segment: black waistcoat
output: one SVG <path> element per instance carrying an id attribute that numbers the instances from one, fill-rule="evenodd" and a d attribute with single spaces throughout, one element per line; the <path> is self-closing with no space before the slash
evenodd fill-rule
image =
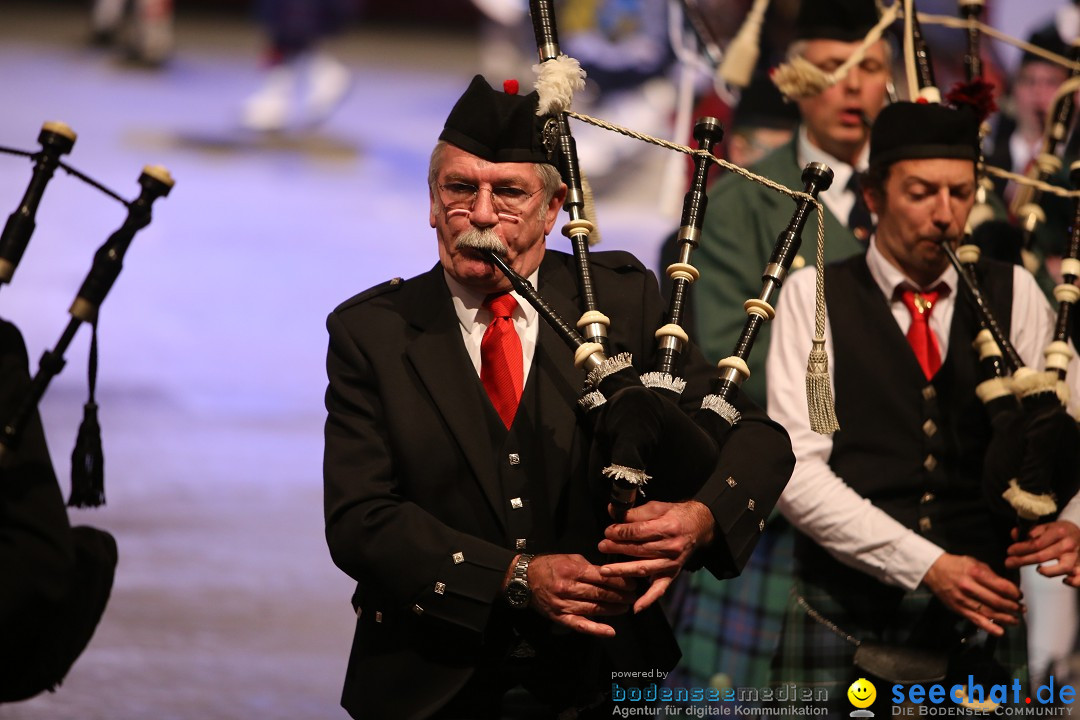
<path id="1" fill-rule="evenodd" d="M 494 452 L 503 498 L 508 547 L 531 553 L 580 553 L 595 564 L 617 560 L 600 554 L 594 547 L 603 536 L 603 527 L 610 522 L 605 513 L 607 481 L 602 481 L 606 493 L 599 498 L 592 492 L 595 488 L 569 458 L 550 451 L 547 434 L 539 421 L 544 394 L 538 391 L 540 370 L 534 362 L 512 425 L 507 429 L 489 401 L 485 401 L 485 424 Z M 671 669 L 681 656 L 672 632 L 658 604 L 643 611 L 651 620 L 639 616 L 633 625 L 629 614 L 602 619 L 616 628 L 616 637 L 590 643 L 587 636 L 556 629 L 536 612 L 511 610 L 499 603 L 489 624 L 489 638 L 525 638 L 544 662 L 558 664 L 564 676 L 578 679 L 598 675 L 610 681 L 612 669 Z M 553 500 L 554 490 L 567 473 L 573 478 L 556 505 Z M 495 653 L 507 652 L 508 646 L 503 642 L 494 644 Z M 627 681 L 624 685 L 637 685 L 639 681 Z M 479 392 L 487 395 L 478 380 Z M 514 633 L 507 633 L 507 626 L 514 627 Z"/>
<path id="2" fill-rule="evenodd" d="M 549 506 L 547 474 L 557 469 L 546 467 L 550 459 L 545 456 L 543 445 L 543 434 L 538 427 L 539 411 L 537 385 L 537 368 L 533 367 L 525 386 L 513 423 L 508 430 L 489 402 L 485 403 L 485 419 L 500 483 L 504 505 L 502 509 L 509 547 L 524 552 L 552 551 L 554 532 L 552 511 Z M 480 392 L 486 394 L 481 384 Z"/>
<path id="3" fill-rule="evenodd" d="M 983 459 L 990 434 L 988 418 L 973 390 L 980 380 L 977 357 L 970 345 L 979 328 L 971 304 L 958 288 L 947 353 L 940 371 L 928 383 L 904 334 L 900 330 L 862 255 L 828 266 L 826 273 L 826 296 L 834 349 L 836 408 L 841 430 L 834 435 L 829 465 L 850 486 L 896 520 L 952 553 L 972 555 L 1000 569 L 1008 536 L 991 520 L 980 491 Z M 883 603 L 900 592 L 844 565 L 801 534 L 795 548 L 802 576 L 850 592 L 881 594 Z M 982 286 L 1005 333 L 1009 332 L 1012 291 L 1012 266 L 985 261 L 977 269 Z"/>

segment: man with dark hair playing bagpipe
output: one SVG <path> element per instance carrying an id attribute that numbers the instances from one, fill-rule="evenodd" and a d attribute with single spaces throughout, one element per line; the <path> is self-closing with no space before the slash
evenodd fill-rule
<path id="1" fill-rule="evenodd" d="M 869 169 L 862 192 L 879 220 L 867 255 L 826 266 L 827 337 L 832 349 L 839 431 L 831 436 L 815 436 L 806 425 L 806 410 L 792 386 L 802 380 L 793 365 L 803 343 L 800 331 L 814 320 L 806 302 L 814 291 L 814 273 L 796 273 L 782 297 L 767 364 L 770 408 L 789 430 L 799 463 L 779 507 L 802 533 L 796 543 L 797 589 L 789 604 L 781 646 L 773 667 L 776 682 L 812 683 L 828 689 L 835 713 L 845 706 L 844 690 L 860 676 L 888 684 L 943 682 L 948 689 L 958 675 L 988 685 L 1024 675 L 1023 606 L 1016 569 L 1022 564 L 1048 563 L 1039 570 L 1076 586 L 1080 503 L 1072 502 L 1057 520 L 1036 526 L 1023 543 L 1009 540 L 1015 517 L 995 517 L 984 493 L 984 470 L 995 470 L 987 454 L 993 436 L 990 415 L 976 395 L 981 361 L 969 347 L 980 323 L 945 249 L 961 239 L 974 199 L 979 117 L 972 111 L 923 102 L 893 104 L 881 113 L 872 131 Z M 975 267 L 995 314 L 1017 351 L 1033 366 L 1053 333 L 1053 314 L 1033 278 L 1022 268 L 984 260 Z M 891 695 L 878 686 L 878 710 L 888 714 Z M 1069 385 L 1080 388 L 1080 377 L 1073 371 Z"/>
<path id="2" fill-rule="evenodd" d="M 478 75 L 450 113 L 430 163 L 430 219 L 438 239 L 439 265 L 416 278 L 392 280 L 346 301 L 330 315 L 325 466 L 326 535 L 334 562 L 359 583 L 352 602 L 359 618 L 341 703 L 356 718 L 608 717 L 614 682 L 624 687 L 658 681 L 679 657 L 670 629 L 654 601 L 683 565 L 704 566 L 719 574 L 734 575 L 745 561 L 792 467 L 784 432 L 749 401 L 736 401 L 741 416 L 697 490 L 663 503 L 664 466 L 647 488 L 648 500 L 612 526 L 607 506 L 610 483 L 587 473 L 593 430 L 577 399 L 585 378 L 562 341 L 481 250 L 493 250 L 566 318 L 581 311 L 571 256 L 544 248 L 567 190 L 543 142 L 551 117 L 538 114 L 538 94 L 518 95 L 513 82 L 497 93 Z M 624 252 L 594 253 L 590 279 L 611 318 L 608 344 L 613 360 L 632 352 L 635 373 L 650 367 L 663 314 L 655 278 L 635 258 Z M 680 406 L 689 410 L 706 395 L 715 371 L 692 345 L 685 347 L 682 374 L 687 382 Z M 628 563 L 601 553 L 632 555 Z"/>

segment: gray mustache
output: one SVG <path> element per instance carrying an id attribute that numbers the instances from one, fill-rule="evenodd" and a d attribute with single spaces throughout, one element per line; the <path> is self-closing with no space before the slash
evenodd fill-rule
<path id="1" fill-rule="evenodd" d="M 501 256 L 506 255 L 506 248 L 499 239 L 497 234 L 492 228 L 470 228 L 459 235 L 455 241 L 455 249 L 465 248 L 482 251 L 491 251 Z"/>

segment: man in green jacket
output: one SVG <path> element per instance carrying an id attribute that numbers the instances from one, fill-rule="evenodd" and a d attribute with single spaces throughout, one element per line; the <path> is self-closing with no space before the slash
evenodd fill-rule
<path id="1" fill-rule="evenodd" d="M 832 187 L 820 196 L 826 209 L 825 228 L 827 259 L 839 259 L 864 250 L 869 234 L 869 216 L 859 214 L 854 190 L 849 185 L 856 170 L 865 169 L 869 126 L 885 103 L 890 75 L 891 49 L 884 40 L 868 48 L 863 61 L 852 69 L 844 80 L 813 97 L 796 100 L 802 118 L 796 136 L 750 169 L 794 190 L 802 190 L 801 171 L 807 162 L 826 162 L 835 173 Z M 701 244 L 693 260 L 702 273 L 694 288 L 697 309 L 697 336 L 708 358 L 716 360 L 730 355 L 745 322 L 744 301 L 761 293 L 761 277 L 778 235 L 782 232 L 795 209 L 789 197 L 731 173 L 720 180 L 711 192 Z M 800 56 L 827 72 L 834 70 L 849 57 L 878 18 L 872 0 L 830 0 L 803 4 L 797 22 L 797 39 L 788 50 L 789 57 Z M 755 400 L 764 401 L 764 361 L 768 340 L 767 326 L 759 337 L 750 361 L 751 377 L 742 387 Z M 813 261 L 816 218 L 807 223 L 800 258 Z"/>

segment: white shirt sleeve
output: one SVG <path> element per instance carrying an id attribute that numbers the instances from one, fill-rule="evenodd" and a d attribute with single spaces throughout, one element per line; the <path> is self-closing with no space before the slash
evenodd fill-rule
<path id="1" fill-rule="evenodd" d="M 938 546 L 905 527 L 858 493 L 832 471 L 828 464 L 833 444 L 832 437 L 819 435 L 810 430 L 804 380 L 814 327 L 814 268 L 808 268 L 791 275 L 780 296 L 768 353 L 766 369 L 769 415 L 788 430 L 796 458 L 794 473 L 778 503 L 779 510 L 799 529 L 841 561 L 884 582 L 913 590 L 929 568 L 944 551 Z M 826 349 L 832 358 L 831 333 L 826 325 Z"/>
<path id="2" fill-rule="evenodd" d="M 1044 350 L 1053 338 L 1056 322 L 1056 310 L 1052 308 L 1032 274 L 1020 266 L 1015 266 L 1013 274 L 1013 299 L 1011 319 L 1010 339 L 1025 365 L 1039 369 L 1045 368 Z M 1069 411 L 1075 416 L 1080 408 L 1080 360 L 1074 350 L 1067 372 L 1067 381 L 1070 390 Z"/>

